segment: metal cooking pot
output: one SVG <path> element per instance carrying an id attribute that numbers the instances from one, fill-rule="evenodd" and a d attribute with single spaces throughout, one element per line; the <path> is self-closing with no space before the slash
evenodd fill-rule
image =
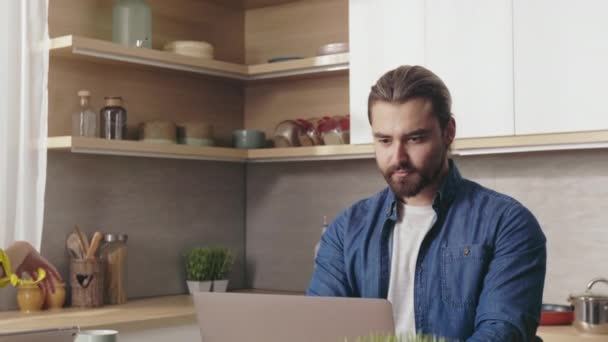
<path id="1" fill-rule="evenodd" d="M 608 334 L 608 292 L 600 293 L 591 291 L 593 286 L 597 283 L 601 282 L 608 285 L 608 280 L 604 278 L 596 278 L 589 283 L 585 292 L 577 295 L 571 295 L 569 298 L 570 303 L 574 306 L 575 315 L 574 324 L 578 330 L 586 333 L 597 334 Z"/>

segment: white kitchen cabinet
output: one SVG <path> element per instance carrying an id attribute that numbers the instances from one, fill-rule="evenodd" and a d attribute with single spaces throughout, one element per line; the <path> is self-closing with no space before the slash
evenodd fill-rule
<path id="1" fill-rule="evenodd" d="M 517 134 L 549 133 L 608 129 L 608 111 L 603 101 L 606 94 L 606 81 L 608 77 L 608 21 L 605 16 L 608 11 L 608 1 L 602 0 L 514 0 L 515 125 Z"/>
<path id="2" fill-rule="evenodd" d="M 460 138 L 514 135 L 513 82 L 512 0 L 458 0 L 427 0 L 425 12 L 425 66 L 441 77 L 450 90 L 453 103 L 452 108 L 457 124 L 457 137 Z"/>
<path id="3" fill-rule="evenodd" d="M 425 65 L 443 79 L 451 91 L 453 99 L 453 109 L 457 122 L 457 138 L 514 135 L 513 110 L 512 6 L 511 0 L 486 1 L 482 0 L 463 0 L 395 1 L 387 0 L 379 1 L 351 0 L 349 22 L 351 53 L 350 82 L 351 142 L 355 144 L 372 142 L 372 138 L 367 116 L 367 100 L 370 88 L 383 73 L 400 65 L 409 64 Z"/>
<path id="4" fill-rule="evenodd" d="M 350 77 L 349 84 L 351 120 L 351 144 L 372 143 L 372 136 L 367 114 L 367 104 L 370 88 L 383 73 L 398 66 L 408 64 L 424 64 L 424 0 L 405 1 L 401 0 L 349 0 Z"/>

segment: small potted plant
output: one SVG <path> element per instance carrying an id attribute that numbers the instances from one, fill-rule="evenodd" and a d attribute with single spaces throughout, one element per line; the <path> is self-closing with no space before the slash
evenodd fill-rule
<path id="1" fill-rule="evenodd" d="M 197 292 L 207 292 L 211 291 L 212 285 L 212 271 L 210 263 L 210 248 L 194 248 L 184 253 L 186 275 L 188 288 L 191 294 Z"/>
<path id="2" fill-rule="evenodd" d="M 232 254 L 229 249 L 221 247 L 222 248 L 210 248 L 210 261 L 213 284 L 212 289 L 213 292 L 226 292 L 228 285 L 228 276 L 231 270 L 233 263 L 234 259 Z"/>

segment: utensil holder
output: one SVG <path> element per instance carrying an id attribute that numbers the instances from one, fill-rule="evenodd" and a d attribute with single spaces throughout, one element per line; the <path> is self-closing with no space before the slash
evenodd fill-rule
<path id="1" fill-rule="evenodd" d="M 104 282 L 106 266 L 105 260 L 97 258 L 91 258 L 87 259 L 71 259 L 70 266 L 71 301 L 73 307 L 99 307 L 103 305 L 104 301 Z"/>

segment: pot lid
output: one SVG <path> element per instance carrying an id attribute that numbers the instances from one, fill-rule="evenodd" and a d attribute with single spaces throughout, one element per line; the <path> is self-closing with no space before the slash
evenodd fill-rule
<path id="1" fill-rule="evenodd" d="M 608 300 L 608 290 L 606 289 L 592 291 L 593 286 L 597 283 L 603 283 L 608 286 L 608 280 L 604 278 L 595 278 L 588 284 L 585 292 L 577 294 L 570 295 L 570 299 L 582 300 L 586 301 L 597 300 Z"/>

